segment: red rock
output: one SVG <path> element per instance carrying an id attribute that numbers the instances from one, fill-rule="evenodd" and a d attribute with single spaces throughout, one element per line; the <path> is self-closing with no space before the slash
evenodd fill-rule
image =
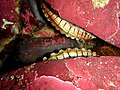
<path id="1" fill-rule="evenodd" d="M 44 90 L 45 88 L 51 90 L 55 90 L 57 86 L 58 90 L 63 90 L 63 88 L 68 88 L 70 90 L 69 88 L 75 89 L 76 90 L 76 88 L 82 90 L 96 90 L 100 89 L 111 90 L 119 90 L 120 88 L 120 58 L 118 57 L 90 57 L 88 58 L 77 58 L 57 61 L 42 62 L 34 64 L 31 65 L 23 68 L 21 68 L 15 71 L 10 72 L 0 76 L 0 89 L 8 89 L 10 88 L 14 90 L 24 88 L 27 90 L 33 90 L 33 88 L 38 90 Z"/>
<path id="2" fill-rule="evenodd" d="M 15 2 L 12 0 L 0 0 L 0 39 L 2 42 L 2 39 L 12 38 L 11 37 L 15 34 L 11 32 L 11 28 L 12 26 L 15 22 L 16 21 L 17 21 L 16 15 L 17 16 L 15 12 Z M 11 23 L 12 24 L 7 25 L 7 27 L 4 23 L 4 20 Z M 4 26 L 6 27 L 3 27 Z"/>
<path id="3" fill-rule="evenodd" d="M 2 20 L 3 18 L 7 20 L 7 21 L 14 22 L 16 21 L 16 17 L 15 8 L 15 2 L 12 0 L 0 0 L 0 26 L 2 26 L 3 22 Z"/>
<path id="4" fill-rule="evenodd" d="M 105 40 L 108 41 L 117 46 L 120 47 L 120 41 L 119 37 L 120 33 L 119 28 L 119 18 L 117 14 L 118 14 L 119 8 L 119 3 L 118 1 L 110 0 L 108 4 L 103 8 L 94 8 L 93 3 L 92 5 L 92 0 L 61 0 L 48 0 L 48 1 L 52 6 L 54 9 L 58 11 L 60 16 L 65 19 L 75 24 L 84 28 L 88 31 Z"/>
<path id="5" fill-rule="evenodd" d="M 19 51 L 20 55 L 18 57 L 20 62 L 28 64 L 33 63 L 35 62 L 43 59 L 43 57 L 48 56 L 44 54 L 55 52 L 53 51 L 59 51 L 61 49 L 71 48 L 75 47 L 79 47 L 77 44 L 77 42 L 71 39 L 65 37 L 59 36 L 57 36 L 53 38 L 35 38 L 27 36 L 25 37 L 24 35 L 23 40 L 22 42 L 22 39 L 19 45 L 19 49 L 20 47 Z"/>
<path id="6" fill-rule="evenodd" d="M 24 89 L 27 90 L 45 90 L 46 89 L 53 90 L 58 89 L 56 90 L 82 90 L 80 89 L 81 88 L 77 89 L 76 86 L 74 86 L 71 82 L 67 81 L 64 81 L 52 76 L 41 76 L 40 78 L 36 78 L 33 82 L 26 86 L 29 86 Z"/>

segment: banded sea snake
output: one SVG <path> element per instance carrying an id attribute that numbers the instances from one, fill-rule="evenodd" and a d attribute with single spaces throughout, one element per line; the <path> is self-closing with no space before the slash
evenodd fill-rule
<path id="1" fill-rule="evenodd" d="M 117 46 L 112 45 L 96 36 L 95 35 L 88 32 L 83 28 L 76 25 L 58 16 L 60 15 L 56 14 L 52 7 L 44 0 L 40 0 L 39 4 L 41 11 L 48 22 L 50 22 L 53 27 L 57 30 L 59 30 L 63 35 L 64 33 L 66 37 L 70 37 L 71 39 L 75 39 L 78 43 L 79 44 L 82 40 L 85 41 L 93 40 L 94 47 L 93 47 L 89 49 L 85 47 L 80 48 L 76 48 L 76 47 L 72 49 L 70 48 L 69 48 L 65 50 L 61 50 L 57 53 L 52 53 L 48 59 L 45 57 L 42 59 L 46 60 L 63 59 L 73 57 L 78 57 L 82 56 L 86 57 L 93 56 L 100 56 L 105 55 L 120 56 L 120 48 L 116 47 Z M 31 4 L 36 3 L 36 1 L 30 0 Z M 39 16 L 38 13 L 39 15 L 38 11 L 36 15 L 36 12 L 33 13 L 38 17 Z M 37 8 L 34 4 L 35 8 L 33 9 L 36 9 Z M 107 47 L 106 49 L 103 47 Z M 104 50 L 100 50 L 102 49 L 104 48 Z M 41 20 L 42 22 L 44 21 L 42 20 Z M 34 11 L 36 10 L 32 10 Z"/>

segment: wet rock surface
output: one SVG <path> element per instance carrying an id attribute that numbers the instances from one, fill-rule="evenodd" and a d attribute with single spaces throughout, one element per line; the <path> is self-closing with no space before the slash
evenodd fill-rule
<path id="1" fill-rule="evenodd" d="M 52 61 L 36 63 L 26 67 L 18 69 L 18 70 L 10 72 L 0 76 L 0 88 L 5 89 L 11 88 L 12 89 L 17 89 L 24 88 L 27 90 L 34 90 L 34 88 L 41 90 L 47 89 L 51 90 L 56 89 L 61 90 L 66 87 L 69 88 L 64 90 L 76 90 L 76 88 L 79 88 L 81 90 L 96 90 L 100 89 L 111 90 L 119 90 L 120 88 L 120 58 L 118 57 L 90 57 L 88 58 L 81 58 L 67 59 L 63 61 L 62 60 L 56 61 Z"/>

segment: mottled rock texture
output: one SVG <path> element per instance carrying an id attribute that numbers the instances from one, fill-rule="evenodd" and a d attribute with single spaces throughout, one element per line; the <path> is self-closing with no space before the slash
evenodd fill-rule
<path id="1" fill-rule="evenodd" d="M 118 57 L 98 57 L 100 58 L 94 57 L 90 57 L 88 58 L 78 58 L 62 60 L 56 61 L 42 62 L 30 65 L 23 68 L 21 68 L 15 71 L 10 72 L 0 76 L 0 87 L 2 90 L 11 88 L 13 90 L 24 88 L 27 90 L 35 90 L 33 89 L 41 90 L 50 89 L 48 90 L 53 90 L 57 89 L 58 90 L 62 90 L 65 88 L 66 88 L 65 90 L 77 90 L 77 88 L 79 88 L 78 90 L 96 90 L 100 89 L 111 90 L 119 90 L 120 88 L 120 58 Z"/>
<path id="2" fill-rule="evenodd" d="M 0 25 L 1 27 L 3 23 L 2 19 L 5 19 L 11 22 L 15 22 L 16 20 L 15 7 L 15 2 L 12 0 L 0 0 Z"/>

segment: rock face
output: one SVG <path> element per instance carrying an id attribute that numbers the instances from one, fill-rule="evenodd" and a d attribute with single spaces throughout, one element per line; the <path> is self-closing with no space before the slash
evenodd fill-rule
<path id="1" fill-rule="evenodd" d="M 11 88 L 13 90 L 23 88 L 26 90 L 35 90 L 35 89 L 39 90 L 43 90 L 47 89 L 52 90 L 75 90 L 96 90 L 100 89 L 111 90 L 119 90 L 120 88 L 120 58 L 118 57 L 99 57 L 101 58 L 95 57 L 90 57 L 88 58 L 78 58 L 70 59 L 59 61 L 53 61 L 36 63 L 26 67 L 18 69 L 18 70 L 11 72 L 5 74 L 0 76 L 0 89 L 2 90 Z"/>
<path id="2" fill-rule="evenodd" d="M 19 44 L 20 52 L 19 50 L 20 55 L 18 57 L 20 60 L 19 61 L 25 64 L 25 63 L 28 64 L 33 63 L 37 61 L 43 60 L 43 57 L 47 57 L 47 53 L 49 56 L 49 53 L 51 53 L 55 51 L 59 51 L 60 49 L 64 49 L 69 48 L 78 47 L 77 42 L 71 39 L 65 37 L 57 36 L 53 38 L 32 38 L 28 37 L 24 38 L 24 40 Z"/>
<path id="3" fill-rule="evenodd" d="M 9 0 L 0 0 L 0 26 L 4 25 L 3 24 L 3 21 L 1 20 L 6 19 L 7 21 L 14 22 L 16 21 L 15 6 L 15 2 L 12 0 L 7 1 Z"/>
<path id="4" fill-rule="evenodd" d="M 96 1 L 94 0 L 62 0 L 47 0 L 52 6 L 53 8 L 59 12 L 60 17 L 61 17 L 75 24 L 84 28 L 88 31 L 105 40 L 108 41 L 117 46 L 120 47 L 120 39 L 118 38 L 120 34 L 119 27 L 119 2 L 116 0 L 117 1 L 111 0 L 105 0 L 109 2 L 103 6 L 105 7 L 97 7 L 95 6 L 93 1 Z M 104 3 L 104 2 L 105 1 L 101 2 Z"/>
<path id="5" fill-rule="evenodd" d="M 17 17 L 15 16 L 17 16 L 15 12 L 15 2 L 12 0 L 7 1 L 9 0 L 0 0 L 0 52 L 1 52 L 5 45 L 9 43 L 12 39 L 12 37 L 15 35 L 13 34 L 11 28 L 12 30 L 12 24 L 13 26 L 16 20 L 17 22 Z"/>

